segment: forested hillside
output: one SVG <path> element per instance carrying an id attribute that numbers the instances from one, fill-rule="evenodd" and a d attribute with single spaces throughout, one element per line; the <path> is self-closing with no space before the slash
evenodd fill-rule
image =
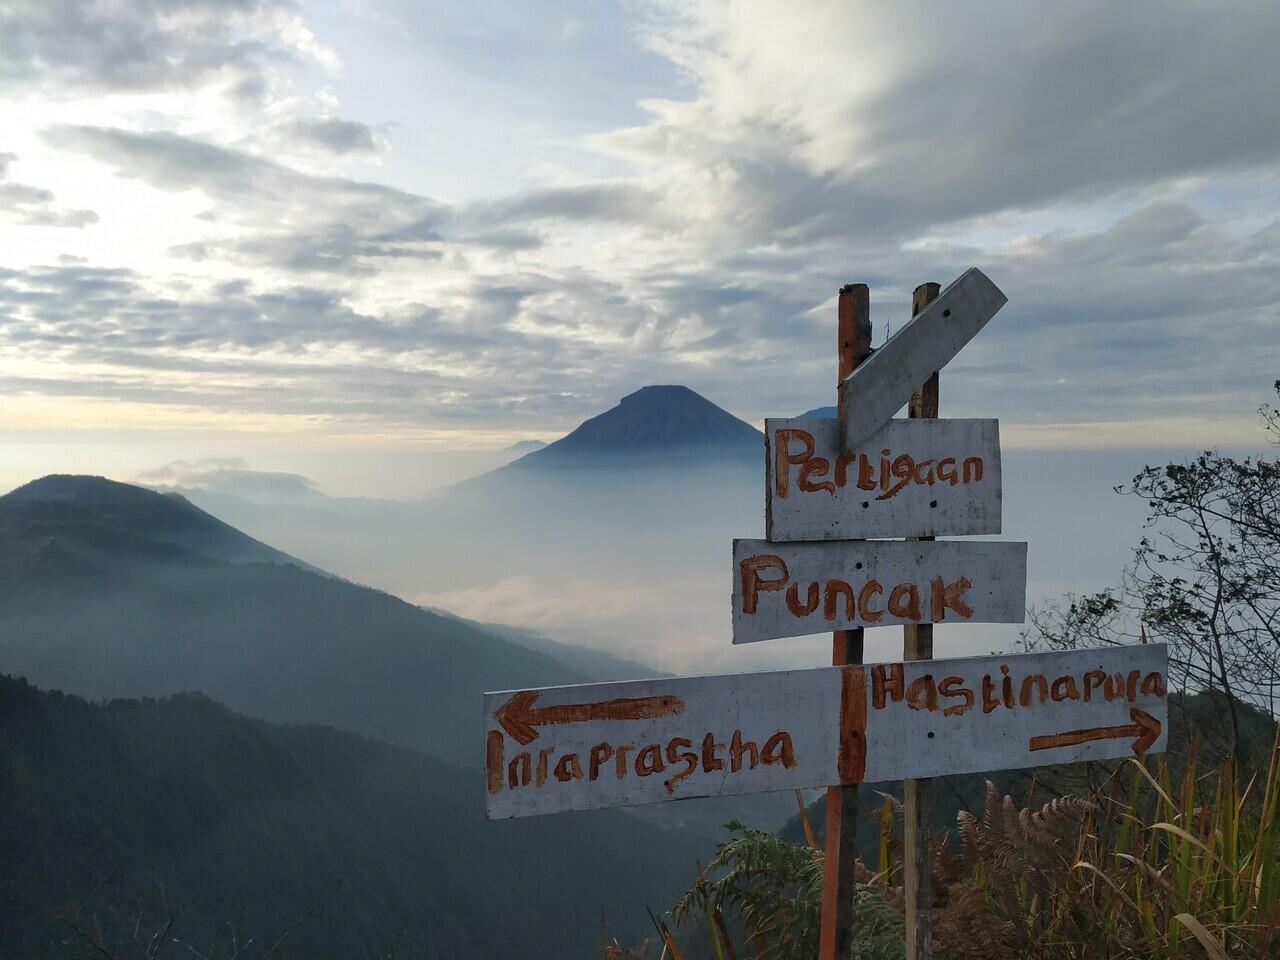
<path id="1" fill-rule="evenodd" d="M 288 936 L 272 957 L 314 960 L 377 957 L 596 957 L 606 937 L 640 938 L 649 926 L 644 906 L 664 907 L 691 873 L 691 854 L 678 834 L 616 811 L 514 822 L 484 822 L 482 776 L 410 751 L 323 727 L 279 726 L 247 719 L 201 695 L 96 704 L 0 676 L 0 902 L 0 956 L 140 956 L 157 930 L 197 952 L 166 948 L 164 956 L 228 957 L 247 943 L 241 959 L 262 957 L 281 936 Z"/>
<path id="2" fill-rule="evenodd" d="M 554 660 L 453 618 L 435 615 L 391 595 L 321 574 L 215 520 L 186 501 L 94 477 L 48 477 L 0 498 L 0 668 L 45 686 L 92 697 L 152 696 L 199 690 L 246 714 L 276 721 L 326 723 L 468 763 L 482 755 L 481 692 L 579 681 L 585 678 Z"/>

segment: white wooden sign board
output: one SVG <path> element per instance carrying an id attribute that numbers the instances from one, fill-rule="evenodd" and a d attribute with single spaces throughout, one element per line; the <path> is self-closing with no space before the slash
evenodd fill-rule
<path id="1" fill-rule="evenodd" d="M 741 643 L 845 629 L 913 623 L 1021 623 L 1025 620 L 1026 542 L 844 540 L 840 541 L 783 543 L 735 538 L 733 548 L 732 642 Z"/>
<path id="2" fill-rule="evenodd" d="M 1162 644 L 1050 653 L 836 667 L 796 671 L 638 681 L 485 694 L 487 816 L 493 819 L 690 798 L 927 777 L 1123 757 L 1165 749 L 1167 655 Z"/>
<path id="3" fill-rule="evenodd" d="M 996 534 L 1001 532 L 1001 471 L 998 421 L 993 419 L 896 419 L 888 421 L 858 449 L 843 450 L 840 423 L 837 419 L 766 419 L 766 540 L 777 541 L 949 536 Z"/>
<path id="4" fill-rule="evenodd" d="M 839 384 L 839 395 L 846 449 L 860 449 L 873 434 L 910 400 L 913 393 L 957 354 L 1007 302 L 1005 295 L 979 269 L 971 268 L 949 286 L 920 313 L 902 327 Z"/>

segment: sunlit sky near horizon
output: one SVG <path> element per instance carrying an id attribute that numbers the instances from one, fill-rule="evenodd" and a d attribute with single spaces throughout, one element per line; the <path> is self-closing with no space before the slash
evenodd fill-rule
<path id="1" fill-rule="evenodd" d="M 304 472 L 331 493 L 410 496 L 519 438 L 554 438 L 646 383 L 684 383 L 752 423 L 833 401 L 834 291 L 846 281 L 870 283 L 877 342 L 906 318 L 911 287 L 980 265 L 1009 295 L 1009 307 L 946 371 L 944 414 L 998 416 L 1008 448 L 1254 446 L 1257 410 L 1280 372 L 1280 96 L 1280 5 L 1238 4 L 580 3 L 167 0 L 143 3 L 19 1 L 0 8 L 0 488 L 57 470 L 135 478 L 168 462 L 234 457 L 256 469 Z"/>

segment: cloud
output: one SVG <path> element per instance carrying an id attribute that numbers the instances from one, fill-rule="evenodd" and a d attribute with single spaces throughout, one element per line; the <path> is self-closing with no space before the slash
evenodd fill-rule
<path id="1" fill-rule="evenodd" d="M 234 281 L 199 290 L 165 290 L 134 272 L 66 264 L 9 271 L 0 281 L 0 345 L 83 372 L 43 391 L 438 428 L 570 426 L 646 382 L 684 382 L 747 419 L 798 412 L 829 397 L 834 377 L 833 316 L 815 306 L 811 290 L 825 288 L 784 258 L 756 265 L 750 284 L 735 269 L 655 270 L 612 281 L 578 269 L 522 271 L 480 277 L 455 272 L 434 304 L 404 304 L 376 312 L 354 309 L 343 291 L 317 286 L 267 287 Z M 946 370 L 947 410 L 957 415 L 997 415 L 1024 426 L 1200 419 L 1205 425 L 1248 414 L 1275 376 L 1273 355 L 1259 346 L 1274 338 L 1274 304 L 1280 300 L 1280 230 L 1274 224 L 1238 238 L 1185 205 L 1156 201 L 1097 231 L 1053 231 L 982 252 L 966 246 L 937 244 L 914 255 L 909 271 L 890 253 L 868 263 L 879 342 L 888 319 L 905 320 L 911 286 L 925 278 L 950 279 L 978 260 L 1011 297 L 1010 306 Z"/>
<path id="2" fill-rule="evenodd" d="M 1280 156 L 1280 101 L 1271 95 L 1280 78 L 1269 40 L 1280 30 L 1280 7 L 1266 2 L 1236 5 L 1228 16 L 1213 7 L 1086 3 L 1045 12 L 995 3 L 937 6 L 912 2 L 852 8 L 837 2 L 811 4 L 797 17 L 793 3 L 754 4 L 750 12 L 716 3 L 658 5 L 647 22 L 649 45 L 684 70 L 696 91 L 688 100 L 647 100 L 648 122 L 593 137 L 597 147 L 639 165 L 672 208 L 703 220 L 716 243 L 732 228 L 740 243 L 800 243 L 838 236 L 858 243 L 889 242 L 967 218 L 1101 197 L 1181 177 L 1275 167 Z"/>
<path id="3" fill-rule="evenodd" d="M 277 131 L 282 139 L 308 147 L 313 147 L 338 156 L 356 153 L 375 153 L 381 149 L 381 145 L 372 128 L 364 123 L 332 117 L 299 117 L 279 125 Z"/>
<path id="4" fill-rule="evenodd" d="M 605 223 L 616 222 L 642 223 L 653 220 L 653 215 L 660 207 L 660 199 L 636 184 L 625 182 L 593 183 L 567 187 L 536 189 L 495 200 L 480 202 L 471 207 L 469 215 L 481 223 L 504 224 L 542 220 L 556 220 Z"/>
<path id="5" fill-rule="evenodd" d="M 1229 17 L 1207 9 L 1079 4 L 1048 15 L 983 4 L 960 10 L 813 3 L 798 17 L 792 4 L 758 4 L 750 14 L 717 4 L 657 5 L 644 15 L 647 46 L 683 72 L 684 89 L 578 141 L 604 158 L 530 173 L 523 188 L 450 202 L 384 183 L 332 174 L 336 163 L 358 164 L 381 146 L 373 125 L 340 116 L 325 90 L 275 102 L 252 134 L 163 113 L 117 114 L 97 125 L 61 123 L 43 131 L 44 144 L 165 193 L 208 199 L 186 235 L 179 223 L 164 242 L 183 276 L 131 259 L 132 272 L 28 266 L 0 277 L 0 306 L 9 317 L 0 340 L 75 366 L 74 389 L 169 402 L 418 426 L 568 427 L 649 381 L 685 382 L 751 420 L 831 401 L 834 290 L 851 279 L 871 283 L 877 336 L 904 320 L 910 289 L 923 278 L 945 282 L 978 263 L 1011 295 L 1010 307 L 947 371 L 948 410 L 1002 413 L 1028 426 L 1231 416 L 1254 407 L 1273 324 L 1280 231 L 1261 201 L 1227 224 L 1220 192 L 1235 189 L 1274 201 L 1269 184 L 1280 159 L 1280 70 L 1267 49 L 1278 14 L 1273 4 L 1242 5 Z M 147 83 L 181 67 L 197 90 L 225 87 L 228 68 L 249 97 L 261 94 L 277 47 L 290 50 L 292 9 L 268 4 L 232 8 L 246 43 L 233 69 L 216 58 L 199 73 L 201 37 L 165 34 L 183 49 Z M 146 21 L 199 24 L 206 8 L 197 3 Z M 45 197 L 24 186 L 8 196 L 34 210 Z M 23 370 L 25 384 L 57 378 Z"/>
<path id="6" fill-rule="evenodd" d="M 303 62 L 335 63 L 334 55 L 321 46 L 303 23 L 295 4 L 286 0 L 150 0 L 144 3 L 90 2 L 83 0 L 16 0 L 0 7 L 0 78 L 9 90 L 41 91 L 63 97 L 74 91 L 131 93 L 187 89 L 214 82 L 226 82 L 232 95 L 248 96 L 263 85 L 263 73 L 275 65 Z"/>
<path id="7" fill-rule="evenodd" d="M 339 177 L 311 175 L 256 155 L 203 140 L 164 131 L 137 132 L 123 129 L 82 125 L 58 125 L 43 131 L 44 141 L 57 148 L 82 153 L 112 167 L 119 176 L 141 180 L 161 189 L 178 192 L 197 188 L 215 200 L 229 204 L 235 216 L 268 221 L 282 210 L 314 220 L 332 215 L 327 211 L 313 209 L 316 199 L 323 198 L 348 225 L 365 228 L 391 213 L 400 224 L 419 225 L 442 207 L 431 200 L 384 185 Z"/>
<path id="8" fill-rule="evenodd" d="M 449 309 L 411 305 L 379 315 L 353 309 L 340 291 L 304 286 L 261 290 L 242 282 L 220 283 L 204 289 L 166 289 L 135 271 L 62 264 L 0 271 L 0 356 L 12 350 L 48 365 L 48 374 L 32 372 L 30 363 L 4 378 L 5 389 L 242 411 L 399 424 L 473 424 L 511 414 L 539 426 L 562 370 L 576 371 L 586 386 L 611 366 L 606 353 L 587 333 L 566 339 L 525 320 L 536 318 L 546 299 L 601 295 L 536 276 L 510 277 L 505 284 L 472 283 L 459 287 Z M 526 367 L 510 370 L 515 357 Z"/>
<path id="9" fill-rule="evenodd" d="M 7 180 L 8 168 L 18 157 L 11 153 L 0 153 L 0 214 L 5 214 L 23 224 L 37 226 L 81 228 L 99 221 L 97 212 L 86 209 L 69 209 L 56 207 L 56 196 L 47 189 Z"/>
<path id="10" fill-rule="evenodd" d="M 313 501 L 322 496 L 311 479 L 295 473 L 253 470 L 243 457 L 216 457 L 191 460 L 176 460 L 159 467 L 141 472 L 137 478 L 142 483 L 153 486 L 183 489 L 197 489 L 226 494 L 259 503 L 291 503 Z"/>
<path id="11" fill-rule="evenodd" d="M 43 131 L 45 142 L 60 149 L 84 154 L 115 169 L 116 174 L 170 192 L 200 191 L 216 204 L 209 210 L 209 217 L 242 230 L 224 239 L 175 245 L 174 253 L 197 260 L 215 258 L 276 267 L 292 272 L 369 273 L 367 259 L 382 258 L 438 259 L 441 252 L 430 245 L 442 239 L 441 230 L 450 214 L 446 206 L 430 199 L 376 183 L 307 173 L 249 152 L 168 132 L 139 132 L 106 127 L 61 125 Z M 281 231 L 281 223 L 291 224 L 292 229 Z"/>

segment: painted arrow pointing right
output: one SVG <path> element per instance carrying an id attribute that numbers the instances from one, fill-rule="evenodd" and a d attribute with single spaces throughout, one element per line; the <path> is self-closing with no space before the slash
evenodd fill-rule
<path id="1" fill-rule="evenodd" d="M 1130 708 L 1131 724 L 1127 724 L 1089 728 L 1062 733 L 1036 736 L 1029 739 L 1029 750 L 1034 751 L 1070 746 L 1092 741 L 1107 739 L 1118 739 L 1134 736 L 1133 750 L 1137 755 L 1146 752 L 1159 738 L 1162 728 L 1159 720 L 1139 708 Z"/>

